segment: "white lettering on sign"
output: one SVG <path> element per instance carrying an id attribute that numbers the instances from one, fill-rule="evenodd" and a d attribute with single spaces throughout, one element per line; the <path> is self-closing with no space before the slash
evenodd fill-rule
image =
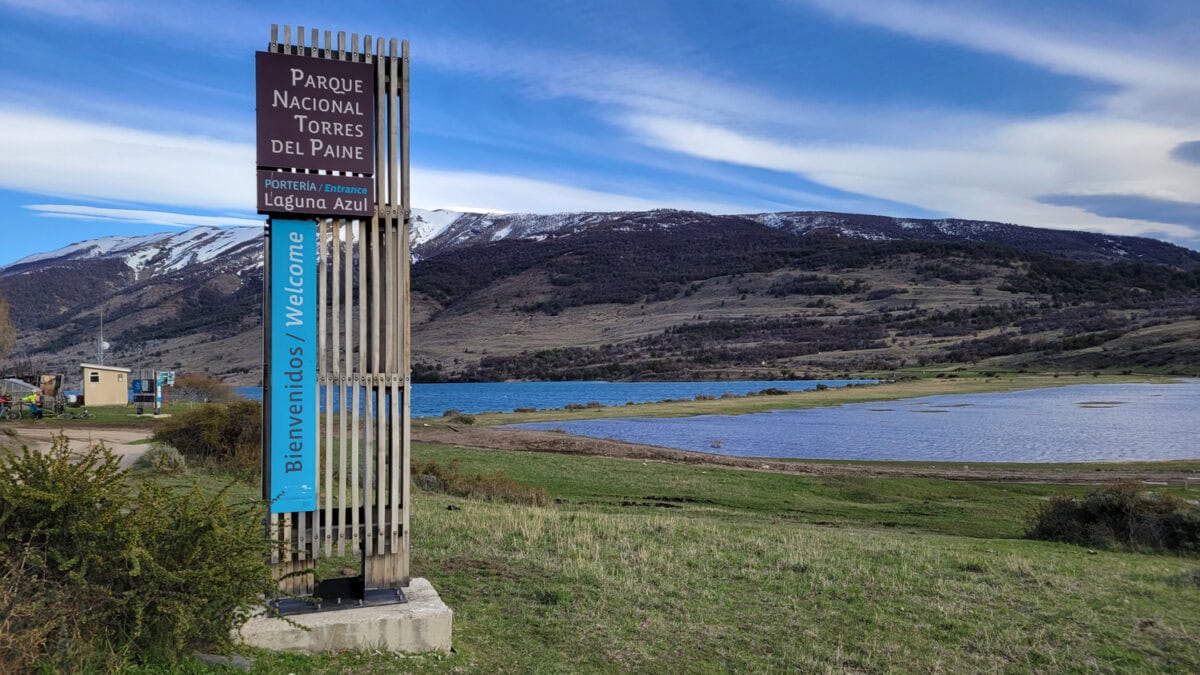
<path id="1" fill-rule="evenodd" d="M 292 86 L 300 85 L 309 88 L 327 90 L 335 94 L 352 93 L 363 93 L 362 81 L 357 79 L 341 77 L 319 75 L 315 76 L 306 74 L 302 68 L 294 67 L 290 69 Z"/>
<path id="2" fill-rule="evenodd" d="M 314 112 L 345 114 L 363 116 L 362 108 L 357 101 L 348 101 L 331 98 L 322 98 L 310 96 L 297 96 L 286 90 L 273 89 L 273 107 Z"/>
<path id="3" fill-rule="evenodd" d="M 323 197 L 309 197 L 299 196 L 293 193 L 279 194 L 268 190 L 263 193 L 263 202 L 270 210 L 281 212 L 322 213 L 327 212 L 327 200 Z"/>
<path id="4" fill-rule="evenodd" d="M 375 107 L 373 68 L 367 63 L 324 59 L 259 51 L 256 58 L 258 89 L 256 96 L 258 166 L 266 170 L 304 169 L 373 174 L 375 169 L 373 140 Z"/>

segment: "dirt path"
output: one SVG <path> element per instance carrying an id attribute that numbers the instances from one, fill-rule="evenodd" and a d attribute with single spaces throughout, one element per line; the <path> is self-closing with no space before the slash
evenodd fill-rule
<path id="1" fill-rule="evenodd" d="M 1015 469 L 1000 467 L 929 465 L 846 464 L 819 462 L 762 460 L 710 454 L 578 436 L 557 432 L 465 426 L 439 427 L 414 425 L 413 439 L 421 442 L 447 444 L 480 449 L 495 449 L 611 457 L 803 475 L 845 475 L 887 477 L 920 477 L 956 480 L 979 480 L 1009 482 L 1107 484 L 1122 479 L 1166 482 L 1181 484 L 1185 477 L 1191 477 L 1193 486 L 1200 487 L 1200 467 L 1192 472 L 1125 470 L 1117 462 L 1101 471 L 1093 469 Z"/>
<path id="2" fill-rule="evenodd" d="M 12 429 L 16 436 L 5 436 L 4 441 L 6 445 L 16 448 L 23 446 L 47 451 L 51 446 L 53 437 L 64 432 L 70 440 L 72 448 L 78 450 L 100 441 L 121 458 L 121 466 L 128 468 L 151 446 L 133 443 L 149 438 L 153 430 L 142 428 L 85 427 L 51 428 L 35 422 L 8 424 L 6 429 Z"/>

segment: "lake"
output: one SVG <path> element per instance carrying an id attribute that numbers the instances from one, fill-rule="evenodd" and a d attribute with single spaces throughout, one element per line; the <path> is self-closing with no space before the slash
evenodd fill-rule
<path id="1" fill-rule="evenodd" d="M 823 408 L 725 416 L 718 415 L 663 419 L 628 418 L 516 425 L 528 429 L 557 429 L 573 434 L 726 455 L 771 458 L 988 462 L 1065 462 L 1200 459 L 1200 379 L 1173 384 L 1082 385 L 1004 393 L 930 397 Z"/>
<path id="2" fill-rule="evenodd" d="M 510 412 L 519 407 L 542 408 L 560 408 L 569 403 L 585 404 L 594 401 L 606 406 L 623 405 L 628 402 L 640 403 L 672 399 L 691 399 L 700 394 L 718 397 L 724 393 L 740 395 L 769 388 L 797 391 L 814 389 L 820 384 L 837 387 L 853 384 L 871 384 L 875 380 L 785 380 L 775 381 L 751 380 L 704 382 L 612 382 L 598 381 L 414 384 L 413 389 L 412 416 L 417 417 L 442 415 L 445 410 L 455 409 L 465 413 L 478 413 L 488 411 Z M 237 387 L 237 392 L 246 398 L 262 399 L 262 390 L 258 387 Z M 334 409 L 339 409 L 338 390 L 334 389 Z M 324 396 L 322 392 L 321 404 L 324 409 Z"/>

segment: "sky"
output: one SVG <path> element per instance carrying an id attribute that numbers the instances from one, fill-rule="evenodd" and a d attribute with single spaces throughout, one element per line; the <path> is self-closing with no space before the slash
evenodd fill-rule
<path id="1" fill-rule="evenodd" d="M 254 206 L 254 52 L 266 49 L 272 23 L 407 39 L 411 44 L 413 206 L 417 207 L 540 213 L 675 208 L 721 213 L 815 210 L 931 218 L 954 217 L 1152 237 L 1200 249 L 1200 3 L 1193 0 L 973 0 L 965 3 L 906 0 L 617 0 L 246 2 L 222 0 L 0 0 L 0 93 L 0 215 L 9 234 L 0 241 L 0 265 L 86 238 L 156 232 L 199 225 L 262 226 Z"/>

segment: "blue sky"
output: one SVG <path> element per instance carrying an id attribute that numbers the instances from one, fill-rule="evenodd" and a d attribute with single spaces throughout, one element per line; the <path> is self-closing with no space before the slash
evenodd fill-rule
<path id="1" fill-rule="evenodd" d="M 1200 39 L 1200 3 L 1190 0 L 1111 2 L 1103 0 L 928 2 L 913 0 L 533 0 L 522 2 L 274 2 L 86 0 L 0 0 L 0 38 L 6 46 L 0 79 L 0 214 L 11 233 L 0 246 L 0 264 L 85 238 L 201 225 L 252 226 L 262 221 L 254 212 L 254 51 L 265 48 L 271 22 L 404 38 L 412 43 L 413 203 L 417 207 L 532 212 L 681 208 L 727 213 L 820 209 L 917 217 L 960 217 L 1155 237 L 1200 249 Z"/>

